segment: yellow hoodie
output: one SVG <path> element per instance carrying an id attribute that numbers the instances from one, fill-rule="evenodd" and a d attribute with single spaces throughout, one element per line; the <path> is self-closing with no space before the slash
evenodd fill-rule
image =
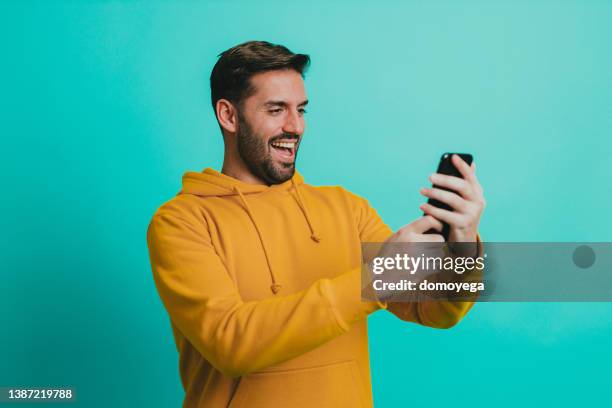
<path id="1" fill-rule="evenodd" d="M 208 168 L 201 173 L 189 172 L 183 176 L 183 187 L 179 194 L 156 211 L 149 226 L 147 237 L 154 279 L 162 301 L 169 315 L 179 355 L 179 367 L 185 392 L 184 407 L 372 407 L 366 316 L 387 305 L 376 302 L 360 302 L 361 242 L 383 242 L 393 233 L 368 202 L 340 187 L 315 187 L 304 183 L 297 171 L 290 181 L 271 186 L 247 184 Z M 427 302 L 422 304 L 393 303 L 387 309 L 402 319 L 434 327 L 450 327 L 460 320 L 473 304 L 469 302 Z"/>

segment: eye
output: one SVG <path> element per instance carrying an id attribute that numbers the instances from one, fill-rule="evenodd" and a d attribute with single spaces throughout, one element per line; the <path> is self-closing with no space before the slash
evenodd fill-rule
<path id="1" fill-rule="evenodd" d="M 307 113 L 306 109 L 302 109 L 304 108 L 300 109 L 299 110 L 300 114 L 302 115 Z"/>
<path id="2" fill-rule="evenodd" d="M 274 109 L 270 109 L 268 112 L 272 114 L 276 114 L 281 112 L 282 109 L 280 108 L 276 108 Z"/>

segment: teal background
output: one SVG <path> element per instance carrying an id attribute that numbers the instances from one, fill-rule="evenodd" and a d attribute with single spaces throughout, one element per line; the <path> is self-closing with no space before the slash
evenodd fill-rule
<path id="1" fill-rule="evenodd" d="M 93 1 L 2 2 L 0 6 L 0 112 L 2 199 L 0 203 L 0 386 L 76 386 L 80 407 L 179 407 L 183 397 L 170 325 L 151 278 L 145 236 L 147 225 L 155 209 L 179 190 L 182 172 L 222 165 L 222 142 L 209 101 L 208 77 L 218 53 L 240 42 L 262 38 L 311 55 L 313 63 L 306 80 L 309 99 L 308 126 L 298 165 L 310 184 L 339 184 L 369 199 L 392 228 L 400 227 L 419 216 L 419 187 L 424 186 L 442 151 L 473 152 L 488 203 L 481 225 L 481 235 L 488 241 L 610 241 L 610 159 L 612 155 L 612 1 L 478 1 L 298 2 L 278 1 L 189 2 Z M 403 323 L 383 311 L 370 317 L 371 365 L 376 406 L 561 406 L 609 404 L 612 327 L 612 306 L 604 303 L 477 304 L 463 322 L 451 330 L 436 330 Z"/>

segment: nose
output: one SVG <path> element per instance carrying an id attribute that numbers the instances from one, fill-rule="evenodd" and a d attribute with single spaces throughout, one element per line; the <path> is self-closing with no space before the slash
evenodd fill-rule
<path id="1" fill-rule="evenodd" d="M 285 124 L 284 122 L 283 130 L 285 133 L 296 134 L 300 136 L 304 133 L 305 124 L 304 119 L 298 111 L 294 111 L 289 113 L 286 117 Z"/>

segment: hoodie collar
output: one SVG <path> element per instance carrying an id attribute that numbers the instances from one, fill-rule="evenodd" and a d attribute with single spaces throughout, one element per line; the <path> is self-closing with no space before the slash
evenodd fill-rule
<path id="1" fill-rule="evenodd" d="M 277 191 L 294 190 L 293 196 L 303 215 L 308 225 L 311 240 L 318 244 L 322 239 L 316 232 L 308 210 L 300 193 L 300 186 L 304 184 L 304 178 L 296 171 L 291 179 L 279 184 L 269 186 L 265 185 L 247 183 L 221 173 L 211 168 L 207 168 L 200 172 L 186 172 L 182 178 L 183 186 L 179 194 L 191 194 L 203 197 L 211 197 L 238 196 L 243 207 L 254 226 L 263 249 L 271 280 L 270 290 L 276 295 L 283 287 L 277 280 L 272 266 L 268 248 L 255 214 L 249 205 L 245 195 Z"/>
<path id="2" fill-rule="evenodd" d="M 262 193 L 270 191 L 276 191 L 289 190 L 293 186 L 303 184 L 304 180 L 302 176 L 296 171 L 291 179 L 279 184 L 271 185 L 255 184 L 247 183 L 219 172 L 211 168 L 207 168 L 200 172 L 188 172 L 183 175 L 183 186 L 179 194 L 191 194 L 204 197 L 209 196 L 227 196 L 236 195 L 236 189 L 244 194 Z"/>

